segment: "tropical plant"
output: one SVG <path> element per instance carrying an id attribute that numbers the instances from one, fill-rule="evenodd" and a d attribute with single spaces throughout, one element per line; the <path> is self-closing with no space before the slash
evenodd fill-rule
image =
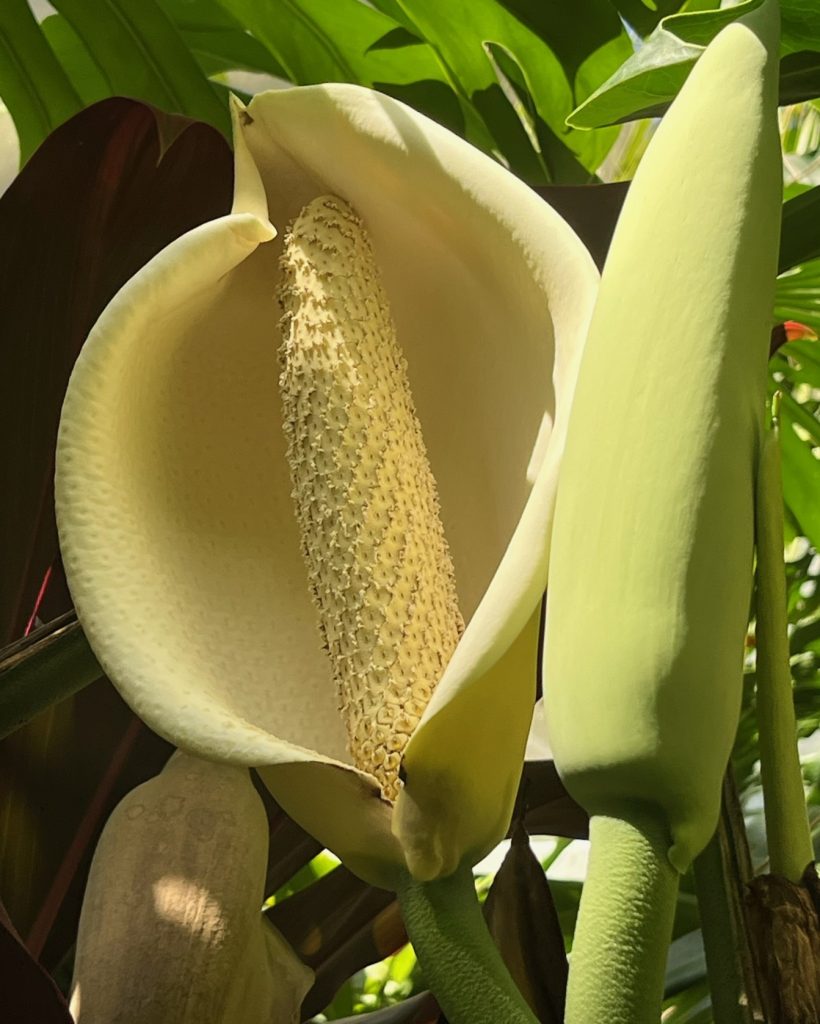
<path id="1" fill-rule="evenodd" d="M 2 350 L 0 657 L 0 883 L 4 1019 L 58 1021 L 100 1020 L 290 1021 L 372 1014 L 374 1022 L 562 1021 L 583 1021 L 814 1021 L 820 1014 L 816 870 L 818 690 L 820 222 L 816 175 L 820 18 L 798 0 L 750 0 L 717 8 L 706 0 L 586 0 L 567 7 L 516 0 L 272 0 L 264 5 L 237 0 L 7 0 L 0 9 L 0 186 L 0 277 L 7 328 Z M 592 837 L 589 873 L 565 867 Z M 777 105 L 787 187 L 781 207 Z M 509 829 L 512 844 L 484 861 Z"/>

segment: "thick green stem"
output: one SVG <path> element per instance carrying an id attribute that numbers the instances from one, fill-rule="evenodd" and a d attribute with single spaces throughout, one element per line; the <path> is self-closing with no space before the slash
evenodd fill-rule
<path id="1" fill-rule="evenodd" d="M 749 945 L 742 900 L 746 885 L 753 875 L 742 813 L 730 768 L 724 779 L 720 819 L 715 833 L 707 847 L 696 857 L 693 866 L 715 1024 L 752 1024 L 763 1019 L 760 1009 L 760 998 Z"/>
<path id="2" fill-rule="evenodd" d="M 807 865 L 814 859 L 796 740 L 796 726 L 790 670 L 787 625 L 787 605 L 783 559 L 783 523 L 780 448 L 775 428 L 765 437 L 761 455 L 757 486 L 756 540 L 757 548 L 757 601 L 756 616 L 757 670 L 757 715 L 762 783 L 771 873 L 783 876 L 793 883 L 799 882 Z"/>
<path id="3" fill-rule="evenodd" d="M 436 996 L 450 1024 L 537 1024 L 536 1019 L 518 991 L 491 938 L 481 912 L 469 867 L 461 867 L 456 873 L 444 879 L 423 883 L 408 878 L 397 890 L 406 929 L 422 967 L 427 983 Z"/>
<path id="4" fill-rule="evenodd" d="M 571 955 L 565 1024 L 657 1024 L 660 1018 L 666 962 L 672 930 L 679 876 L 666 855 L 671 841 L 666 827 L 659 817 L 640 812 L 625 819 L 593 815 L 590 822 L 591 852 Z"/>

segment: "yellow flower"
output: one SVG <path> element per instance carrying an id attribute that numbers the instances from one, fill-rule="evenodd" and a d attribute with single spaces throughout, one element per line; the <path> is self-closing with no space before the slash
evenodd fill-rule
<path id="1" fill-rule="evenodd" d="M 364 878 L 390 887 L 405 868 L 422 881 L 446 875 L 467 859 L 477 860 L 502 837 L 508 826 L 533 707 L 541 594 L 544 590 L 555 487 L 572 389 L 597 283 L 593 262 L 571 229 L 524 184 L 464 141 L 394 100 L 358 86 L 332 85 L 270 92 L 235 110 L 236 180 L 233 212 L 180 237 L 130 280 L 104 312 L 82 351 L 66 396 L 58 448 L 57 507 L 64 561 L 79 615 L 99 661 L 130 705 L 155 730 L 200 757 L 254 766 L 285 810 Z M 348 752 L 355 728 L 340 715 L 326 620 L 319 631 L 298 524 L 307 522 L 282 420 L 293 419 L 279 353 L 283 345 L 280 304 L 295 301 L 281 262 L 287 227 L 320 197 L 333 197 L 378 270 L 362 300 L 369 310 L 381 309 L 403 360 L 433 478 L 428 505 L 439 507 L 461 616 L 440 673 L 400 746 L 404 784 L 379 779 Z M 405 385 L 374 381 L 374 394 L 388 398 Z M 376 431 L 364 429 L 379 462 L 382 442 Z"/>

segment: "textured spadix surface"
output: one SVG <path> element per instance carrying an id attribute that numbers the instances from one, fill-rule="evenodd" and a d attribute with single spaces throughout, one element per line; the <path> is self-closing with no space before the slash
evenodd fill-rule
<path id="1" fill-rule="evenodd" d="M 285 239 L 280 296 L 284 310 L 280 384 L 296 514 L 322 638 L 327 649 L 354 765 L 376 777 L 387 800 L 396 800 L 402 754 L 463 632 L 451 557 L 441 523 L 439 502 L 392 317 L 366 230 L 352 208 L 334 196 L 313 200 L 295 219 Z"/>
<path id="2" fill-rule="evenodd" d="M 401 104 L 366 89 L 335 84 L 259 95 L 236 119 L 237 174 L 234 212 L 182 237 L 148 264 L 114 299 L 88 338 L 69 387 L 60 432 L 57 475 L 58 517 L 67 572 L 80 617 L 101 663 L 130 704 L 157 731 L 203 756 L 256 765 L 284 808 L 363 876 L 389 884 L 396 864 L 433 878 L 491 847 L 507 828 L 531 714 L 535 674 L 538 600 L 546 578 L 549 527 L 568 406 L 598 279 L 591 260 L 571 229 L 524 185 L 470 146 Z M 321 644 L 294 512 L 278 381 L 282 233 L 307 204 L 325 194 L 348 202 L 367 229 L 397 334 L 438 493 L 466 628 L 404 753 L 407 782 L 394 806 L 381 798 L 377 778 L 352 766 L 329 663 Z"/>
<path id="3" fill-rule="evenodd" d="M 263 884 L 266 870 L 269 828 L 264 808 L 246 769 L 203 761 L 177 751 L 160 774 L 129 793 L 114 810 L 98 842 L 85 893 L 77 941 L 71 1008 L 77 1024 L 272 1024 L 297 1024 L 302 999 L 313 982 L 313 974 L 262 916 Z"/>

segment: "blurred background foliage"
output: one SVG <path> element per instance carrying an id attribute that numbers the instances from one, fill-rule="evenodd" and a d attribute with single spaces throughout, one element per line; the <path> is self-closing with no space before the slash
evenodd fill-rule
<path id="1" fill-rule="evenodd" d="M 124 793 L 159 771 L 171 749 L 135 718 L 103 677 L 75 620 L 60 566 L 50 497 L 54 438 L 66 378 L 86 332 L 113 293 L 155 252 L 192 226 L 226 212 L 231 198 L 228 95 L 330 81 L 362 83 L 398 98 L 462 135 L 535 188 L 573 224 L 601 263 L 625 191 L 657 122 L 708 41 L 729 20 L 761 0 L 715 11 L 716 0 L 575 0 L 571 5 L 528 0 L 50 0 L 3 0 L 0 6 L 1 187 L 14 179 L 0 201 L 0 292 L 6 327 L 0 354 L 0 646 L 0 824 L 0 897 L 26 949 L 66 988 L 84 883 L 96 839 L 108 814 Z M 820 342 L 820 247 L 820 11 L 800 0 L 782 0 L 781 127 L 784 152 L 783 234 L 773 326 L 791 320 L 806 326 L 773 332 L 770 391 L 780 393 L 790 634 L 795 703 L 815 842 L 820 841 L 820 576 Z M 439 1017 L 406 940 L 393 896 L 360 883 L 292 823 L 264 793 L 272 829 L 265 913 L 317 974 L 302 1015 L 335 1019 L 376 1011 L 374 1022 L 435 1021 Z M 476 869 L 496 941 L 545 1022 L 550 1021 L 577 909 L 585 863 L 584 814 L 569 800 L 548 762 L 527 767 L 517 821 L 540 838 L 530 846 L 515 841 Z M 684 878 L 668 970 L 665 1020 L 690 1024 L 712 1020 L 693 880 Z M 749 630 L 744 705 L 732 763 L 755 870 L 766 869 L 755 724 L 754 620 Z"/>

